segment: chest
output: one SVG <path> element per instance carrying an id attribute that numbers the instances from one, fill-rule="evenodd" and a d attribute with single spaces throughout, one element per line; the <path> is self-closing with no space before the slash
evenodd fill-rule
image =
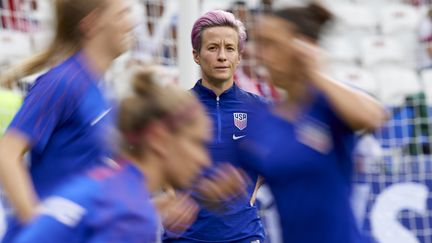
<path id="1" fill-rule="evenodd" d="M 219 101 L 212 101 L 204 102 L 207 108 L 207 112 L 212 121 L 213 144 L 227 143 L 235 142 L 245 137 L 248 133 L 250 125 L 251 120 L 254 119 L 255 114 L 252 107 L 240 101 L 230 100 L 221 100 Z"/>
<path id="2" fill-rule="evenodd" d="M 92 86 L 87 89 L 83 95 L 77 108 L 76 117 L 76 122 L 80 123 L 81 126 L 88 128 L 90 127 L 95 128 L 99 127 L 102 125 L 107 124 L 112 118 L 112 109 L 108 103 L 105 99 L 101 91 L 95 86 Z"/>
<path id="3" fill-rule="evenodd" d="M 82 95 L 77 101 L 74 112 L 61 124 L 61 129 L 57 129 L 61 132 L 64 131 L 65 135 L 61 137 L 67 139 L 68 136 L 72 140 L 68 143 L 73 143 L 75 140 L 83 142 L 96 143 L 100 143 L 107 134 L 111 133 L 112 126 L 114 121 L 114 112 L 111 105 L 106 101 L 101 91 L 94 85 L 82 90 Z M 86 139 L 79 139 L 84 138 Z"/>
<path id="4" fill-rule="evenodd" d="M 155 209 L 151 203 L 147 192 L 142 189 L 143 185 L 141 184 L 127 186 L 123 184 L 124 190 L 118 190 L 114 187 L 110 191 L 115 190 L 115 193 L 106 191 L 106 196 L 102 199 L 97 201 L 95 207 L 98 211 L 91 220 L 92 231 L 97 232 L 94 236 L 95 242 L 156 242 L 158 226 L 158 218 Z"/>
<path id="5" fill-rule="evenodd" d="M 270 180 L 281 181 L 295 180 L 297 178 L 318 177 L 333 173 L 332 170 L 336 169 L 339 162 L 337 152 L 335 149 L 335 135 L 325 119 L 318 120 L 315 116 L 306 115 L 296 122 L 290 123 L 278 118 L 274 118 L 263 122 L 261 128 L 254 129 L 253 140 L 257 145 L 255 150 L 257 154 L 258 167 L 262 174 Z"/>

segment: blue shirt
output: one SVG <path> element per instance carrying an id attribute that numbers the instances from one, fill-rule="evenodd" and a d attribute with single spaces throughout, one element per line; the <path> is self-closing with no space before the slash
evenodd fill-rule
<path id="1" fill-rule="evenodd" d="M 251 124 L 252 130 L 240 146 L 242 161 L 245 166 L 256 171 L 264 177 L 271 190 L 278 208 L 283 235 L 283 241 L 287 243 L 344 243 L 357 242 L 355 225 L 349 202 L 350 182 L 352 167 L 352 154 L 354 146 L 354 133 L 338 116 L 324 96 L 316 94 L 312 103 L 305 107 L 296 121 L 290 122 L 275 115 L 270 111 L 263 111 L 258 119 Z"/>
<path id="2" fill-rule="evenodd" d="M 78 176 L 60 188 L 43 202 L 39 216 L 22 230 L 14 242 L 19 243 L 35 242 L 54 243 L 64 242 L 71 243 L 79 242 L 98 243 L 116 242 L 139 243 L 152 243 L 157 241 L 158 220 L 156 211 L 150 200 L 150 195 L 146 187 L 145 179 L 141 172 L 134 166 L 130 164 L 116 169 L 102 166 L 91 170 L 83 176 Z"/>
<path id="3" fill-rule="evenodd" d="M 102 163 L 103 157 L 107 155 L 109 148 L 108 144 L 104 142 L 107 137 L 107 130 L 112 124 L 110 108 L 98 86 L 99 77 L 95 76 L 89 69 L 83 55 L 77 53 L 62 63 L 48 71 L 37 79 L 26 97 L 22 106 L 14 118 L 9 128 L 17 131 L 26 136 L 30 144 L 31 162 L 29 170 L 37 195 L 42 198 L 50 194 L 50 192 L 64 180 L 78 172 Z"/>
<path id="4" fill-rule="evenodd" d="M 199 99 L 206 108 L 209 116 L 213 122 L 213 140 L 209 146 L 210 153 L 214 165 L 224 162 L 229 162 L 235 166 L 239 166 L 237 148 L 237 142 L 247 135 L 250 129 L 248 123 L 255 115 L 254 108 L 258 105 L 262 106 L 264 102 L 261 98 L 257 96 L 242 90 L 235 85 L 217 97 L 213 91 L 205 87 L 198 81 L 193 89 Z M 198 242 L 227 242 L 244 239 L 252 237 L 264 238 L 264 230 L 255 205 L 251 206 L 249 202 L 253 192 L 257 179 L 257 174 L 252 171 L 246 171 L 251 179 L 247 189 L 248 193 L 248 197 L 240 197 L 232 200 L 226 203 L 224 210 L 220 215 L 205 209 L 201 209 L 195 222 L 178 240 L 192 240 Z M 168 232 L 168 238 L 172 235 Z"/>
<path id="5" fill-rule="evenodd" d="M 273 114 L 269 111 L 262 113 L 259 119 L 251 127 L 255 128 L 240 145 L 244 165 L 263 175 L 273 194 L 279 212 L 284 242 L 321 243 L 342 243 L 359 242 L 354 238 L 355 232 L 355 225 L 349 202 L 350 184 L 352 165 L 352 153 L 354 145 L 354 133 L 338 116 L 324 96 L 316 94 L 312 103 L 305 107 L 296 121 L 290 122 Z"/>
<path id="6" fill-rule="evenodd" d="M 103 159 L 111 150 L 106 140 L 110 135 L 107 131 L 113 127 L 111 108 L 107 102 L 98 86 L 99 78 L 89 68 L 84 56 L 79 52 L 66 60 L 39 77 L 37 79 L 29 91 L 20 109 L 12 121 L 8 129 L 17 131 L 26 137 L 30 144 L 30 163 L 29 172 L 37 195 L 42 199 L 47 196 L 62 182 L 74 175 L 92 167 L 103 163 Z M 7 231 L 3 242 L 9 242 L 20 228 L 16 218 L 12 215 L 8 217 Z"/>

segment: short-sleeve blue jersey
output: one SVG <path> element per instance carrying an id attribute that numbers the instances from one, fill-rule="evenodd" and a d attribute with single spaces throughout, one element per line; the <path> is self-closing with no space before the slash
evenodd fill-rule
<path id="1" fill-rule="evenodd" d="M 28 225 L 24 227 L 16 238 L 14 243 L 27 243 L 31 242 L 56 243 L 62 242 L 73 243 L 83 242 L 94 243 L 120 242 L 135 243 L 153 243 L 158 241 L 158 218 L 154 207 L 150 200 L 150 194 L 146 186 L 145 176 L 134 166 L 129 164 L 118 168 L 111 168 L 104 166 L 93 168 L 84 175 L 74 177 L 67 183 L 60 187 L 50 196 L 44 200 L 39 210 L 40 214 Z"/>
<path id="2" fill-rule="evenodd" d="M 107 141 L 110 135 L 107 131 L 113 127 L 113 114 L 111 106 L 105 99 L 102 90 L 98 88 L 99 77 L 90 69 L 84 54 L 78 52 L 66 60 L 39 77 L 30 89 L 21 107 L 10 124 L 8 130 L 16 131 L 27 138 L 30 144 L 30 159 L 29 172 L 37 195 L 42 199 L 47 196 L 60 184 L 72 176 L 94 166 L 102 164 L 104 157 L 112 151 Z M 9 242 L 19 229 L 18 220 L 12 214 L 7 218 L 8 226 L 4 242 Z"/>
<path id="3" fill-rule="evenodd" d="M 30 143 L 31 158 L 30 163 L 30 174 L 38 196 L 42 198 L 49 194 L 59 183 L 70 176 L 96 165 L 101 164 L 103 157 L 109 152 L 109 146 L 104 142 L 107 137 L 106 129 L 112 125 L 111 109 L 98 86 L 99 78 L 90 70 L 85 58 L 81 53 L 77 53 L 62 63 L 48 71 L 37 79 L 27 95 L 22 106 L 7 129 L 18 131 L 26 137 Z"/>
<path id="4" fill-rule="evenodd" d="M 209 149 L 214 166 L 222 162 L 228 162 L 238 167 L 237 155 L 237 143 L 247 135 L 250 129 L 248 123 L 255 115 L 254 107 L 264 105 L 264 101 L 260 97 L 242 90 L 235 85 L 217 97 L 213 91 L 203 86 L 200 79 L 196 84 L 193 89 L 198 98 L 206 108 L 207 112 L 213 123 L 213 140 L 209 146 Z M 248 197 L 240 197 L 226 203 L 224 212 L 219 213 L 215 213 L 204 208 L 200 210 L 196 221 L 180 238 L 168 240 L 172 236 L 167 231 L 166 241 L 177 241 L 182 242 L 186 241 L 201 242 L 229 242 L 253 237 L 261 239 L 264 238 L 264 232 L 262 224 L 255 205 L 251 206 L 249 202 L 253 192 L 257 179 L 257 174 L 252 171 L 246 171 L 251 179 L 247 189 L 248 191 Z"/>
<path id="5" fill-rule="evenodd" d="M 251 125 L 252 129 L 245 140 L 239 145 L 242 162 L 245 166 L 261 174 L 272 191 L 279 213 L 283 236 L 283 242 L 290 243 L 350 243 L 359 241 L 349 201 L 351 172 L 352 168 L 352 155 L 354 144 L 354 132 L 340 119 L 324 96 L 316 91 L 312 102 L 302 110 L 301 114 L 295 121 L 290 122 L 276 115 L 270 111 L 262 111 L 259 117 Z"/>

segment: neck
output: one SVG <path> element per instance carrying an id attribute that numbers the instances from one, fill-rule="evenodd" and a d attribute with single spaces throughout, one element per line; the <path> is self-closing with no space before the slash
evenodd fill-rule
<path id="1" fill-rule="evenodd" d="M 281 116 L 291 121 L 295 120 L 298 116 L 302 106 L 308 102 L 309 98 L 308 90 L 308 86 L 303 82 L 292 82 L 281 88 L 286 92 L 287 95 L 284 100 L 275 107 L 276 112 Z"/>
<path id="2" fill-rule="evenodd" d="M 88 64 L 93 71 L 98 75 L 103 75 L 110 66 L 112 61 L 116 58 L 109 54 L 110 53 L 105 50 L 102 49 L 100 44 L 98 44 L 95 42 L 88 41 L 90 42 L 87 42 L 82 51 L 86 58 L 89 62 Z"/>
<path id="3" fill-rule="evenodd" d="M 234 83 L 233 80 L 233 79 L 225 81 L 219 82 L 221 81 L 210 81 L 210 80 L 206 78 L 202 78 L 202 85 L 207 88 L 213 91 L 216 95 L 217 96 L 219 96 L 227 90 L 232 87 Z"/>
<path id="4" fill-rule="evenodd" d="M 158 166 L 162 164 L 162 161 L 160 161 L 160 158 L 150 153 L 148 153 L 140 159 L 129 157 L 129 160 L 133 162 L 134 164 L 144 175 L 147 187 L 150 192 L 153 192 L 157 190 L 161 187 L 163 180 L 161 175 L 160 166 Z"/>

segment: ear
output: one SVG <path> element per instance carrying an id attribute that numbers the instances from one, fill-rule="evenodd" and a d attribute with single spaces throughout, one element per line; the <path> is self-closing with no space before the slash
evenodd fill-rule
<path id="1" fill-rule="evenodd" d="M 196 64 L 200 65 L 200 59 L 199 52 L 195 50 L 193 50 L 193 56 L 195 63 L 198 63 Z"/>
<path id="2" fill-rule="evenodd" d="M 158 122 L 154 122 L 148 130 L 149 131 L 146 135 L 145 139 L 148 146 L 153 152 L 162 157 L 167 157 L 170 151 L 169 146 L 167 146 L 172 138 L 171 135 L 166 126 Z"/>

